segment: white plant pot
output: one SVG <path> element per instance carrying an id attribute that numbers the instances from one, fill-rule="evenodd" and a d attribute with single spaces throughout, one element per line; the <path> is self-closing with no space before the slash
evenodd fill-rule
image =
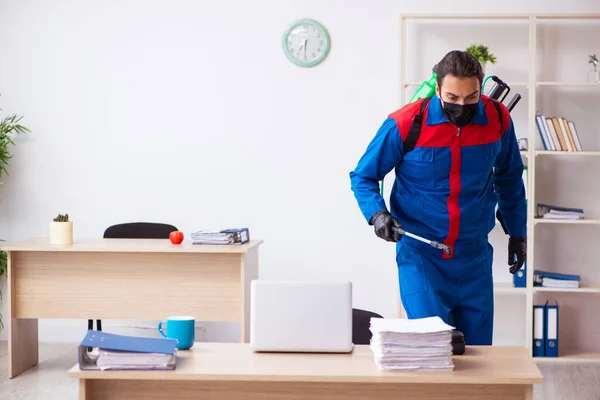
<path id="1" fill-rule="evenodd" d="M 65 222 L 61 222 L 51 221 L 50 226 L 50 244 L 55 245 L 71 245 L 73 242 L 73 225 L 72 221 Z"/>
<path id="2" fill-rule="evenodd" d="M 480 60 L 480 64 L 484 75 L 486 74 L 486 67 L 487 63 L 485 62 L 481 62 Z"/>

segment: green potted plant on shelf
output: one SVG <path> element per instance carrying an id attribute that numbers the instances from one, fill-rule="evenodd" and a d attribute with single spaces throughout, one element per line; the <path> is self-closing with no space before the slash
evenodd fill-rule
<path id="1" fill-rule="evenodd" d="M 0 120 L 0 186 L 3 184 L 2 180 L 3 174 L 8 175 L 7 167 L 12 157 L 10 151 L 10 147 L 15 145 L 13 139 L 14 135 L 23 134 L 30 131 L 19 123 L 23 117 L 15 114 L 12 114 Z M 0 277 L 4 276 L 7 271 L 7 255 L 0 247 Z M 0 330 L 4 328 L 2 315 L 0 313 Z M 0 291 L 0 301 L 2 298 L 2 294 Z"/>
<path id="2" fill-rule="evenodd" d="M 60 214 L 50 222 L 50 243 L 53 245 L 71 245 L 73 242 L 73 226 L 72 221 L 69 221 L 69 214 Z"/>
<path id="3" fill-rule="evenodd" d="M 469 54 L 473 55 L 480 63 L 482 67 L 484 74 L 486 73 L 486 69 L 487 61 L 494 65 L 496 62 L 496 58 L 489 50 L 488 46 L 481 44 L 471 44 L 466 50 Z"/>

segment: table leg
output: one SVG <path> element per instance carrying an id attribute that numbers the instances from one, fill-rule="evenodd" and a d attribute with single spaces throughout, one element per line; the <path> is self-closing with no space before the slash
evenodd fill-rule
<path id="1" fill-rule="evenodd" d="M 11 318 L 9 324 L 8 338 L 9 378 L 13 378 L 30 368 L 38 364 L 39 359 L 38 344 L 38 319 L 19 319 Z"/>
<path id="2" fill-rule="evenodd" d="M 15 288 L 16 275 L 14 261 L 12 252 L 7 252 L 7 260 L 8 318 L 8 372 L 9 378 L 15 377 L 30 368 L 38 364 L 39 357 L 38 340 L 38 319 L 18 319 L 14 318 L 16 309 Z"/>
<path id="3" fill-rule="evenodd" d="M 89 386 L 88 381 L 85 379 L 80 379 L 79 382 L 79 400 L 91 400 L 92 398 L 90 395 Z"/>
<path id="4" fill-rule="evenodd" d="M 525 387 L 525 392 L 524 399 L 527 400 L 533 400 L 533 385 L 529 385 Z"/>
<path id="5" fill-rule="evenodd" d="M 251 281 L 258 279 L 258 248 L 255 247 L 250 250 L 242 257 L 241 266 L 241 276 L 242 294 L 240 327 L 241 335 L 241 343 L 249 343 L 250 339 L 250 314 L 251 292 Z"/>

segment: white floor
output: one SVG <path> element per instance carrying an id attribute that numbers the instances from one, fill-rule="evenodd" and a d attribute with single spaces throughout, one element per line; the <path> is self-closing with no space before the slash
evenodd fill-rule
<path id="1" fill-rule="evenodd" d="M 14 379 L 7 379 L 7 342 L 0 342 L 0 400 L 78 400 L 78 388 L 76 379 L 68 378 L 66 372 L 76 363 L 77 353 L 76 344 L 40 344 L 40 364 Z M 535 385 L 534 400 L 595 400 L 600 399 L 600 364 L 548 364 L 539 366 L 545 380 L 542 385 Z"/>

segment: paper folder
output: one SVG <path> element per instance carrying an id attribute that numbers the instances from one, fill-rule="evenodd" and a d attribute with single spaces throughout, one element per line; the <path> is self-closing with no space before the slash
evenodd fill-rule
<path id="1" fill-rule="evenodd" d="M 513 284 L 515 288 L 525 288 L 526 286 L 527 267 L 527 263 L 526 260 L 524 264 L 513 276 Z"/>
<path id="2" fill-rule="evenodd" d="M 175 369 L 176 359 L 176 346 L 177 340 L 172 339 L 137 337 L 112 334 L 100 331 L 89 330 L 80 344 L 78 354 L 79 369 L 84 370 L 123 369 L 133 369 L 148 370 L 157 369 L 170 370 Z M 100 358 L 103 354 L 114 365 L 100 365 Z M 90 347 L 95 350 L 89 352 Z"/>
<path id="3" fill-rule="evenodd" d="M 558 357 L 558 304 L 552 305 L 546 303 L 544 307 L 545 313 L 545 321 L 546 325 L 545 332 L 545 357 Z"/>
<path id="4" fill-rule="evenodd" d="M 546 342 L 545 337 L 546 326 L 545 317 L 546 319 L 545 306 L 543 305 L 534 305 L 533 320 L 533 357 L 545 357 Z"/>

